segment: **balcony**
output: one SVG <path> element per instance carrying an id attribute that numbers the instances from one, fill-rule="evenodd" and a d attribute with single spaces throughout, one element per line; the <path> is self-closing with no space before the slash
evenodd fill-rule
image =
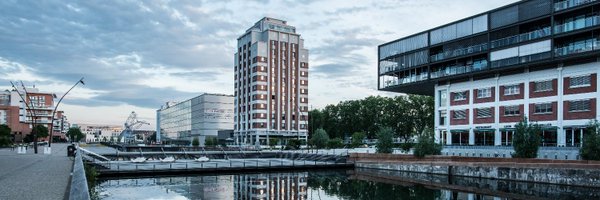
<path id="1" fill-rule="evenodd" d="M 513 65 L 530 62 L 549 58 L 551 57 L 551 52 L 545 52 L 541 53 L 529 55 L 517 57 L 513 57 L 500 60 L 494 61 L 491 62 L 491 67 L 494 68 L 498 68 Z"/>
<path id="2" fill-rule="evenodd" d="M 422 74 L 404 77 L 393 80 L 386 80 L 384 83 L 384 88 L 390 87 L 398 85 L 416 82 L 426 80 L 428 79 L 428 73 L 422 73 Z"/>
<path id="3" fill-rule="evenodd" d="M 597 1 L 595 0 L 566 0 L 564 1 L 556 2 L 554 5 L 554 7 L 555 11 L 559 11 L 575 7 L 585 4 Z"/>
<path id="4" fill-rule="evenodd" d="M 600 40 L 594 40 L 590 41 L 582 42 L 578 43 L 574 43 L 568 46 L 563 47 L 555 49 L 555 56 L 564 56 L 574 54 L 582 53 L 596 50 L 600 49 Z"/>
<path id="5" fill-rule="evenodd" d="M 600 23 L 600 16 L 591 16 L 584 18 L 576 19 L 572 21 L 565 23 L 557 25 L 555 25 L 555 34 L 564 33 L 573 31 L 590 27 L 599 25 Z"/>
<path id="6" fill-rule="evenodd" d="M 491 44 L 491 48 L 495 48 L 523 42 L 531 40 L 548 36 L 552 34 L 551 31 L 551 27 L 545 27 L 545 28 L 513 36 L 500 39 L 492 41 Z"/>
<path id="7" fill-rule="evenodd" d="M 443 70 L 437 71 L 431 73 L 431 79 L 438 78 L 460 74 L 484 70 L 489 68 L 487 60 L 483 60 L 483 61 L 470 65 L 452 66 L 448 67 Z"/>
<path id="8" fill-rule="evenodd" d="M 467 47 L 450 51 L 446 51 L 430 56 L 431 63 L 432 62 L 434 62 L 442 60 L 469 54 L 480 52 L 487 50 L 487 43 L 483 43 L 485 44 L 481 44 Z"/>

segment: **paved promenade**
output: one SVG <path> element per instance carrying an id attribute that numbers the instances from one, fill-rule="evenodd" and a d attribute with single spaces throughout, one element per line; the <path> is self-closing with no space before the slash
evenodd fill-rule
<path id="1" fill-rule="evenodd" d="M 68 189 L 73 162 L 66 154 L 68 144 L 52 144 L 52 155 L 47 155 L 43 154 L 43 147 L 38 147 L 38 154 L 33 154 L 33 148 L 29 148 L 26 154 L 18 154 L 10 149 L 4 148 L 0 149 L 0 200 L 17 200 L 22 199 L 26 200 L 47 199 L 57 200 L 64 199 L 68 199 Z"/>

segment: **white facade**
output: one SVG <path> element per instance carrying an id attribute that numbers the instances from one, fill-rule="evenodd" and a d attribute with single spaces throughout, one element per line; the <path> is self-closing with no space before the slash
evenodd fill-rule
<path id="1" fill-rule="evenodd" d="M 176 140 L 186 140 L 190 141 L 194 138 L 199 138 L 201 146 L 203 145 L 207 137 L 217 137 L 218 130 L 233 130 L 233 117 L 234 113 L 233 108 L 233 95 L 211 94 L 204 94 L 179 103 L 169 102 L 157 111 L 157 134 L 160 134 L 161 141 Z"/>
<path id="2" fill-rule="evenodd" d="M 569 66 L 558 66 L 554 68 L 531 72 L 527 71 L 517 74 L 479 80 L 473 80 L 462 82 L 435 86 L 435 119 L 436 141 L 449 145 L 475 145 L 476 133 L 478 129 L 490 130 L 494 139 L 493 145 L 508 145 L 502 142 L 511 136 L 501 133 L 514 128 L 515 122 L 502 123 L 500 119 L 503 115 L 500 111 L 501 107 L 516 105 L 524 105 L 520 116 L 526 115 L 531 121 L 530 106 L 553 102 L 557 104 L 552 112 L 556 112 L 556 119 L 536 122 L 546 127 L 552 127 L 556 129 L 556 146 L 577 146 L 574 141 L 583 134 L 583 128 L 593 119 L 600 119 L 600 109 L 597 105 L 600 98 L 600 93 L 597 87 L 600 83 L 597 77 L 600 72 L 600 61 L 591 63 Z M 574 115 L 579 113 L 570 113 L 569 108 L 565 106 L 565 102 L 572 102 L 578 100 L 590 100 L 591 109 L 590 113 L 595 113 L 595 117 L 583 119 L 564 119 L 566 113 Z M 565 86 L 570 87 L 564 81 L 574 77 L 581 77 L 584 76 L 594 76 L 591 80 L 596 81 L 589 86 L 595 89 L 590 92 L 580 92 L 572 94 L 565 94 Z M 541 82 L 551 80 L 557 80 L 556 95 L 532 98 L 529 95 L 535 91 L 530 91 L 530 83 Z M 514 85 L 515 84 L 523 84 L 523 99 L 507 100 L 500 101 L 501 86 Z M 474 110 L 479 108 L 489 108 L 493 108 L 493 122 L 476 124 Z M 493 88 L 495 101 L 482 103 L 475 103 L 476 96 L 474 91 L 481 88 Z M 468 109 L 468 123 L 460 125 L 451 124 L 453 111 L 459 111 Z M 460 105 L 452 105 L 452 92 L 470 91 L 468 97 L 468 104 Z M 469 134 L 460 137 L 468 138 L 468 144 L 461 144 L 453 143 L 453 132 L 464 132 Z M 446 117 L 442 116 L 444 112 Z"/>
<path id="3" fill-rule="evenodd" d="M 124 127 L 116 125 L 88 124 L 77 124 L 76 126 L 80 128 L 81 132 L 84 133 L 86 142 L 107 142 L 111 141 L 111 139 L 116 142 L 118 139 L 120 133 L 122 132 L 123 128 Z"/>

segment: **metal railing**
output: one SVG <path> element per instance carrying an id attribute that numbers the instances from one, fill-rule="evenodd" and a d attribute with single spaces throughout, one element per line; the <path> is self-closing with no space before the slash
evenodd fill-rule
<path id="1" fill-rule="evenodd" d="M 600 23 L 600 16 L 592 16 L 576 20 L 566 23 L 555 25 L 554 29 L 555 33 L 556 34 L 568 32 L 586 28 L 599 25 Z"/>
<path id="2" fill-rule="evenodd" d="M 469 65 L 463 66 L 452 66 L 440 71 L 431 72 L 431 78 L 437 78 L 454 75 L 467 73 L 475 71 L 479 71 L 487 69 L 489 69 L 488 63 L 489 62 L 485 61 L 478 64 Z"/>
<path id="3" fill-rule="evenodd" d="M 491 48 L 495 48 L 509 45 L 527 41 L 531 40 L 548 36 L 552 34 L 551 31 L 551 27 L 546 27 L 541 29 L 513 36 L 495 40 L 490 43 Z"/>
<path id="4" fill-rule="evenodd" d="M 76 200 L 89 200 L 90 198 L 85 171 L 84 165 L 82 159 L 80 151 L 76 153 L 75 159 L 73 164 L 73 168 L 69 194 L 69 199 Z"/>
<path id="5" fill-rule="evenodd" d="M 389 80 L 385 81 L 385 83 L 384 87 L 389 87 L 398 85 L 403 84 L 411 83 L 420 81 L 427 80 L 428 78 L 428 73 L 421 73 L 423 74 L 412 76 L 411 76 L 400 78 L 393 80 Z"/>
<path id="6" fill-rule="evenodd" d="M 566 9 L 579 6 L 585 4 L 597 1 L 595 0 L 567 0 L 563 1 L 557 2 L 554 4 L 554 6 L 555 11 L 565 10 Z"/>
<path id="7" fill-rule="evenodd" d="M 577 44 L 559 48 L 555 49 L 555 56 L 565 56 L 567 55 L 580 53 L 592 51 L 600 49 L 600 41 L 596 40 L 596 41 L 589 43 Z"/>
<path id="8" fill-rule="evenodd" d="M 469 54 L 480 52 L 487 50 L 487 43 L 482 43 L 484 44 L 475 45 L 459 49 L 448 51 L 444 51 L 444 52 L 433 55 L 430 56 L 431 63 L 432 62 L 434 62 L 442 60 Z"/>
<path id="9" fill-rule="evenodd" d="M 549 58 L 551 57 L 551 52 L 544 52 L 540 53 L 517 57 L 508 58 L 500 60 L 492 61 L 491 63 L 491 67 L 494 68 L 498 68 L 513 65 L 530 62 Z"/>

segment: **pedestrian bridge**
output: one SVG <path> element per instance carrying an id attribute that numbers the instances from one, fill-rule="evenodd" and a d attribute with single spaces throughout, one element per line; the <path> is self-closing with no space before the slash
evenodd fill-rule
<path id="1" fill-rule="evenodd" d="M 84 148 L 79 148 L 78 151 L 86 163 L 95 165 L 98 172 L 103 176 L 142 175 L 172 174 L 193 173 L 218 172 L 228 172 L 260 170 L 285 170 L 319 168 L 328 168 L 353 167 L 353 164 L 347 162 L 348 152 L 316 151 L 305 150 L 299 151 L 217 151 L 191 152 L 130 152 L 96 153 Z"/>

